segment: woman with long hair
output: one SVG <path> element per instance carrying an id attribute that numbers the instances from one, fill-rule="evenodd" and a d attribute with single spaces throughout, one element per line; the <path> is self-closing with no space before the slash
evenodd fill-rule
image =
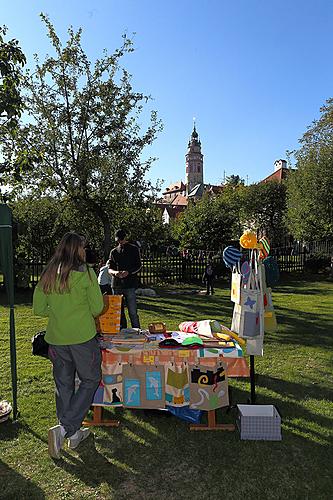
<path id="1" fill-rule="evenodd" d="M 49 453 L 52 458 L 59 458 L 65 439 L 68 438 L 68 447 L 74 450 L 90 433 L 89 428 L 81 429 L 82 422 L 92 402 L 94 394 L 99 384 L 101 377 L 101 356 L 99 346 L 97 341 L 94 317 L 100 314 L 103 308 L 103 298 L 94 271 L 85 265 L 85 239 L 72 231 L 64 235 L 57 247 L 54 254 L 43 271 L 39 282 L 35 289 L 33 299 L 33 310 L 35 315 L 48 317 L 45 339 L 49 345 L 49 356 L 53 365 L 53 373 L 56 389 L 56 408 L 59 424 L 49 429 L 48 437 Z M 76 371 L 80 380 L 80 385 L 75 392 L 75 375 Z"/>

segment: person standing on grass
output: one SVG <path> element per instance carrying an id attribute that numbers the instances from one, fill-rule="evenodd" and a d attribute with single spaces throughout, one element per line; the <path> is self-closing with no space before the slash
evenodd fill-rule
<path id="1" fill-rule="evenodd" d="M 112 294 L 111 281 L 111 277 L 109 273 L 109 262 L 108 260 L 105 264 L 103 263 L 99 270 L 98 278 L 98 281 L 102 294 L 110 295 Z"/>
<path id="2" fill-rule="evenodd" d="M 53 365 L 53 373 L 56 389 L 56 408 L 59 424 L 49 429 L 48 436 L 49 455 L 54 458 L 60 458 L 60 452 L 67 437 L 69 449 L 74 449 L 91 433 L 88 428 L 81 428 L 82 422 L 93 400 L 94 394 L 99 384 L 101 377 L 101 353 L 96 337 L 96 330 L 94 318 L 100 314 L 103 308 L 103 299 L 95 273 L 92 269 L 86 266 L 85 241 L 81 236 L 73 232 L 69 232 L 64 235 L 56 249 L 53 256 L 42 273 L 40 280 L 35 289 L 33 299 L 33 313 L 38 316 L 44 316 L 48 318 L 45 339 L 49 345 L 49 357 Z M 80 380 L 79 388 L 75 392 L 75 375 L 76 371 Z"/>
<path id="3" fill-rule="evenodd" d="M 213 295 L 214 293 L 213 285 L 214 277 L 214 270 L 213 265 L 211 260 L 208 260 L 202 279 L 203 283 L 206 282 L 207 290 L 206 295 Z"/>
<path id="4" fill-rule="evenodd" d="M 126 238 L 127 232 L 120 228 L 115 234 L 115 241 L 119 244 L 110 252 L 109 261 L 109 273 L 112 279 L 112 291 L 114 295 L 122 295 L 125 297 L 127 306 L 132 328 L 140 328 L 140 323 L 137 311 L 136 290 L 138 287 L 138 277 L 137 275 L 141 268 L 141 261 L 139 248 L 135 245 L 128 242 Z M 127 328 L 127 322 L 123 306 L 122 304 L 121 315 L 121 328 Z"/>

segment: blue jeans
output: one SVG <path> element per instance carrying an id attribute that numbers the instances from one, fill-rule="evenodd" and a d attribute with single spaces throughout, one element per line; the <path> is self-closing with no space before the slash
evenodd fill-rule
<path id="1" fill-rule="evenodd" d="M 81 344 L 69 345 L 49 345 L 49 357 L 53 365 L 53 372 L 56 388 L 56 407 L 58 420 L 64 427 L 66 431 L 66 437 L 70 437 L 81 427 L 83 419 L 88 411 L 93 400 L 94 394 L 99 384 L 101 377 L 101 354 L 99 345 L 95 337 Z M 76 371 L 81 382 L 77 391 L 75 391 L 75 373 Z"/>
<path id="2" fill-rule="evenodd" d="M 132 328 L 140 328 L 140 323 L 137 311 L 137 304 L 136 297 L 135 288 L 112 288 L 113 295 L 123 295 L 125 299 L 128 310 L 128 312 L 130 319 Z M 124 309 L 124 304 L 122 304 L 121 315 L 121 328 L 127 328 L 127 322 Z"/>

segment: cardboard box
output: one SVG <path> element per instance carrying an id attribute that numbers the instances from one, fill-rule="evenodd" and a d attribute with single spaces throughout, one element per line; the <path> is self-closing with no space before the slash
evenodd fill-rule
<path id="1" fill-rule="evenodd" d="M 274 405 L 237 405 L 238 413 L 236 422 L 240 433 L 241 440 L 270 440 L 277 441 L 282 439 L 281 432 L 281 417 Z"/>
<path id="2" fill-rule="evenodd" d="M 104 304 L 104 308 L 100 316 L 96 317 L 96 328 L 97 332 L 101 333 L 110 334 L 119 334 L 120 330 L 121 307 L 122 301 L 122 295 L 103 295 Z"/>

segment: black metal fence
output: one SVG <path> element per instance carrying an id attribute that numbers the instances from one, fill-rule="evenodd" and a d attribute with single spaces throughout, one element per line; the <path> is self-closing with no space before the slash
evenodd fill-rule
<path id="1" fill-rule="evenodd" d="M 166 282 L 167 283 L 175 283 L 194 282 L 202 279 L 207 262 L 211 259 L 213 262 L 218 276 L 228 275 L 229 271 L 225 267 L 222 255 L 222 250 L 217 252 L 198 250 L 188 250 L 184 252 L 179 252 L 174 249 L 167 248 L 157 252 L 146 251 L 142 252 L 142 268 L 140 272 L 140 281 L 143 286 Z M 275 257 L 282 272 L 303 272 L 305 267 L 306 261 L 315 254 L 321 254 L 329 256 L 333 254 L 333 241 L 324 240 L 305 244 L 297 242 L 290 246 L 275 248 L 271 249 L 270 254 Z M 48 259 L 41 257 L 37 258 L 32 256 L 27 260 L 19 262 L 20 271 L 16 273 L 21 281 L 18 286 L 35 286 L 38 281 L 43 268 Z"/>

